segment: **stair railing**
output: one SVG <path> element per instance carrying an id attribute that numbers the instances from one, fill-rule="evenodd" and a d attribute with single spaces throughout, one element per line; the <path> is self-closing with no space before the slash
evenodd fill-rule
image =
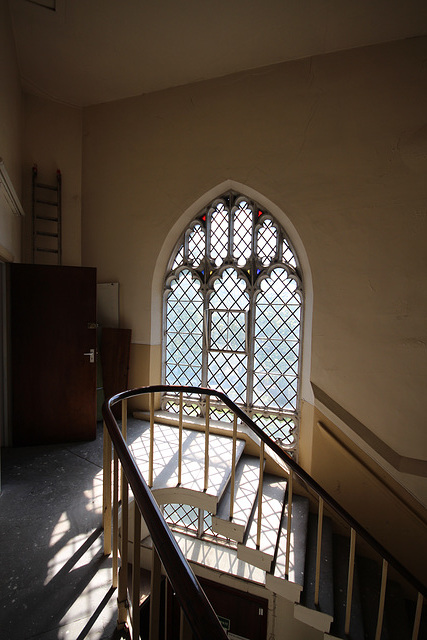
<path id="1" fill-rule="evenodd" d="M 206 596 L 168 527 L 152 494 L 133 459 L 125 440 L 127 420 L 127 398 L 133 394 L 128 392 L 112 398 L 103 405 L 104 430 L 103 507 L 104 531 L 104 554 L 111 554 L 111 538 L 113 549 L 113 587 L 118 587 L 118 626 L 122 627 L 130 623 L 132 640 L 140 638 L 140 559 L 141 513 L 147 525 L 153 542 L 153 556 L 151 576 L 150 615 L 150 640 L 159 639 L 160 591 L 161 565 L 181 606 L 180 639 L 184 640 L 192 635 L 198 640 L 225 640 L 227 636 Z M 128 600 L 128 558 L 129 486 L 133 493 L 135 504 L 134 517 L 131 604 Z M 110 407 L 122 400 L 122 433 L 119 428 Z M 118 567 L 119 545 L 119 486 L 121 490 L 122 521 L 120 553 L 122 566 Z M 119 461 L 121 466 L 121 481 L 119 484 Z M 114 471 L 111 475 L 111 461 Z"/>
<path id="2" fill-rule="evenodd" d="M 382 559 L 382 573 L 375 640 L 380 640 L 382 629 L 387 579 L 388 567 L 392 567 L 418 594 L 413 627 L 412 640 L 418 640 L 422 608 L 424 600 L 427 596 L 427 588 L 398 561 L 299 465 L 296 461 L 273 440 L 231 400 L 221 391 L 199 387 L 175 385 L 153 385 L 123 392 L 112 397 L 104 406 L 103 412 L 105 422 L 126 473 L 135 464 L 119 430 L 110 407 L 122 401 L 122 429 L 126 422 L 126 402 L 128 398 L 150 394 L 150 440 L 149 463 L 149 486 L 153 487 L 154 429 L 154 395 L 165 392 L 179 394 L 179 418 L 178 487 L 181 483 L 183 411 L 183 395 L 202 395 L 206 396 L 204 475 L 204 490 L 208 489 L 209 477 L 209 463 L 210 397 L 213 396 L 233 412 L 233 450 L 231 464 L 231 481 L 233 490 L 236 461 L 237 422 L 238 418 L 260 440 L 260 479 L 257 506 L 258 511 L 257 548 L 260 542 L 262 515 L 262 478 L 264 466 L 264 449 L 266 445 L 285 466 L 289 475 L 288 490 L 288 500 L 287 543 L 285 563 L 287 577 L 289 573 L 293 480 L 295 476 L 318 497 L 318 520 L 315 589 L 315 606 L 319 605 L 319 598 L 322 530 L 325 504 L 337 514 L 350 528 L 350 541 L 345 628 L 345 633 L 349 634 L 353 585 L 356 538 L 364 540 Z M 135 496 L 139 508 L 146 519 L 145 503 L 149 494 L 150 514 L 156 508 L 156 528 L 169 531 L 161 516 L 154 499 L 148 490 L 138 470 L 132 469 L 131 474 L 138 472 L 138 477 L 142 482 L 144 498 Z M 105 504 L 104 511 L 105 518 L 104 523 L 105 537 L 111 536 L 111 528 L 107 521 L 111 518 L 111 511 L 108 506 L 111 502 L 111 489 L 104 485 Z M 104 480 L 108 486 L 108 468 L 108 458 L 104 463 Z M 117 521 L 114 530 L 118 530 L 117 510 L 114 505 L 118 500 L 117 496 L 113 501 L 113 514 Z M 233 505 L 234 491 L 232 491 L 230 502 L 230 521 L 233 515 Z M 122 497 L 122 519 L 128 516 L 124 510 L 124 497 Z M 133 563 L 133 567 L 139 567 L 139 557 L 135 557 Z M 140 530 L 133 533 L 135 541 L 140 539 Z M 117 570 L 117 563 L 114 559 L 113 549 L 113 572 Z M 167 536 L 171 544 L 174 539 L 170 532 Z M 104 553 L 111 553 L 108 545 Z M 189 614 L 182 604 L 189 620 Z M 114 471 L 114 479 L 119 472 Z M 128 478 L 133 490 L 132 480 Z M 140 546 L 134 543 L 134 548 Z M 113 544 L 115 539 L 113 531 Z"/>

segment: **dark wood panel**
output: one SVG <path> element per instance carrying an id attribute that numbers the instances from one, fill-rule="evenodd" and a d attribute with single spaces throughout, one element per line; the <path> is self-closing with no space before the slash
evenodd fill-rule
<path id="1" fill-rule="evenodd" d="M 267 630 L 268 600 L 259 597 L 206 579 L 198 578 L 201 585 L 213 608 L 228 632 L 249 640 L 266 640 Z M 168 640 L 179 640 L 180 610 L 177 599 L 169 584 L 167 601 L 168 613 L 167 619 L 168 623 Z"/>
<path id="2" fill-rule="evenodd" d="M 96 435 L 96 362 L 91 363 L 88 354 L 91 348 L 96 351 L 96 329 L 91 327 L 96 321 L 96 270 L 91 268 L 14 264 L 10 268 L 10 297 L 12 404 L 12 434 L 14 444 L 24 445 L 94 439 Z"/>
<path id="3" fill-rule="evenodd" d="M 129 360 L 130 353 L 131 329 L 111 328 L 103 327 L 101 335 L 101 357 L 104 392 L 106 399 L 114 394 L 127 389 L 128 382 Z"/>
<path id="4" fill-rule="evenodd" d="M 131 337 L 131 330 L 119 328 L 108 328 L 102 327 L 100 352 L 102 368 L 102 374 L 104 393 L 106 399 L 128 388 L 128 379 Z M 120 405 L 116 405 L 113 409 L 114 414 L 120 418 L 121 413 Z"/>

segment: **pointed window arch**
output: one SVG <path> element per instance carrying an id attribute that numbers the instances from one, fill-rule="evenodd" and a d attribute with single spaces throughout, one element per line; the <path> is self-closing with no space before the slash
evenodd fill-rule
<path id="1" fill-rule="evenodd" d="M 266 209 L 242 194 L 230 191 L 215 199 L 194 218 L 182 234 L 170 258 L 165 280 L 164 299 L 163 383 L 204 386 L 222 390 L 287 450 L 296 452 L 300 406 L 301 336 L 303 317 L 303 288 L 302 275 L 297 256 L 284 229 Z M 204 415 L 203 398 L 187 396 L 184 403 L 184 413 L 191 416 Z M 162 409 L 178 412 L 178 397 L 166 393 L 162 400 Z M 228 408 L 212 402 L 210 409 L 214 419 L 227 420 Z"/>

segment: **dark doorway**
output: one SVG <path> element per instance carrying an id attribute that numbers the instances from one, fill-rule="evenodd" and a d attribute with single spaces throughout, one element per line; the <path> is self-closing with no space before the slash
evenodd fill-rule
<path id="1" fill-rule="evenodd" d="M 266 640 L 267 628 L 268 600 L 205 579 L 198 578 L 200 583 L 222 624 L 227 631 L 230 638 L 236 637 L 242 640 Z M 167 618 L 168 640 L 178 640 L 180 625 L 180 606 L 169 584 L 167 599 L 168 613 Z"/>

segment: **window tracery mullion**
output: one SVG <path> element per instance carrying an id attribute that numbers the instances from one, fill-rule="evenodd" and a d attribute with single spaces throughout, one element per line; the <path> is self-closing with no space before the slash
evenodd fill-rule
<path id="1" fill-rule="evenodd" d="M 248 352 L 247 373 L 247 385 L 246 408 L 248 412 L 251 412 L 253 401 L 253 390 L 254 368 L 254 350 L 253 346 L 254 344 L 255 324 L 254 301 L 255 292 L 253 287 L 250 294 L 250 299 L 248 319 L 248 340 L 250 347 Z"/>

